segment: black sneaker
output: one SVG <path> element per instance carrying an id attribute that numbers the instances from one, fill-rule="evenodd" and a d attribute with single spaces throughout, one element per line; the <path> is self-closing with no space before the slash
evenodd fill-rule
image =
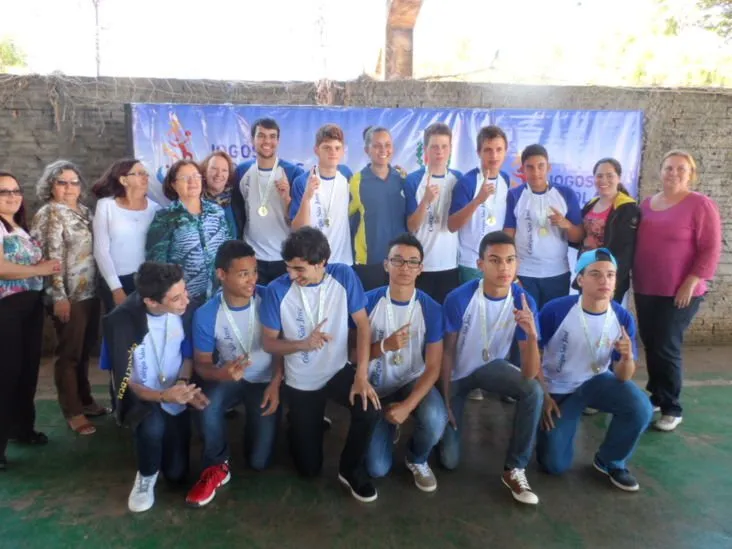
<path id="1" fill-rule="evenodd" d="M 5 456 L 3 455 L 4 456 L 0 456 L 0 472 L 5 472 L 7 469 L 7 460 Z"/>
<path id="2" fill-rule="evenodd" d="M 612 484 L 622 490 L 630 492 L 635 492 L 639 490 L 639 484 L 633 475 L 626 469 L 608 469 L 596 454 L 593 464 L 594 468 L 600 472 L 608 476 Z"/>
<path id="3" fill-rule="evenodd" d="M 358 483 L 352 476 L 346 477 L 343 473 L 339 473 L 338 479 L 342 484 L 350 489 L 352 496 L 360 502 L 367 503 L 375 501 L 378 496 L 376 489 L 370 481 L 366 480 Z"/>
<path id="4" fill-rule="evenodd" d="M 29 431 L 31 432 L 19 435 L 15 435 L 11 436 L 9 440 L 15 443 L 27 445 L 44 445 L 48 444 L 49 440 L 47 436 L 44 433 L 35 431 Z"/>

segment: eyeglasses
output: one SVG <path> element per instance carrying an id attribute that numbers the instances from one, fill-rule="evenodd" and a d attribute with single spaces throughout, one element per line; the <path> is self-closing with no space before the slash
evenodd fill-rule
<path id="1" fill-rule="evenodd" d="M 18 197 L 22 197 L 22 190 L 18 189 L 0 189 L 0 197 L 7 198 L 15 196 Z"/>
<path id="2" fill-rule="evenodd" d="M 393 257 L 389 258 L 389 262 L 393 267 L 400 268 L 406 264 L 407 264 L 410 269 L 417 269 L 422 263 L 422 261 L 417 259 L 412 259 L 406 260 L 400 257 Z"/>
<path id="3" fill-rule="evenodd" d="M 134 177 L 132 176 L 143 178 L 149 178 L 150 174 L 148 172 L 144 171 L 139 171 L 141 172 L 131 172 L 125 175 L 128 177 Z"/>
<path id="4" fill-rule="evenodd" d="M 199 174 L 193 174 L 195 175 L 186 176 L 182 176 L 176 177 L 175 181 L 184 181 L 188 183 L 192 181 L 200 182 L 202 180 L 202 176 Z"/>
<path id="5" fill-rule="evenodd" d="M 80 180 L 76 179 L 77 180 L 71 180 L 67 181 L 65 180 L 59 179 L 55 181 L 56 185 L 63 187 L 66 187 L 70 185 L 75 187 L 79 187 L 81 184 Z"/>

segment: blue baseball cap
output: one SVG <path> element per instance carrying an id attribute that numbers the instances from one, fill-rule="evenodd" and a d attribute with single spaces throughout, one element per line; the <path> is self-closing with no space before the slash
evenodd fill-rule
<path id="1" fill-rule="evenodd" d="M 577 261 L 575 269 L 575 273 L 578 274 L 584 270 L 588 266 L 598 261 L 607 260 L 602 257 L 598 257 L 598 253 L 602 253 L 607 255 L 612 263 L 617 269 L 617 261 L 608 248 L 599 248 L 597 249 L 587 251 L 580 255 Z"/>

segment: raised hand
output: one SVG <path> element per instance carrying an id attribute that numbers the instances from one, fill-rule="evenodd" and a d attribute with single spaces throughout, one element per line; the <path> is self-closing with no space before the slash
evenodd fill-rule
<path id="1" fill-rule="evenodd" d="M 407 323 L 390 335 L 384 342 L 384 349 L 388 351 L 396 351 L 408 346 L 410 335 L 410 323 Z"/>
<path id="2" fill-rule="evenodd" d="M 327 317 L 317 325 L 306 339 L 305 343 L 307 351 L 319 350 L 332 339 L 331 335 L 321 330 L 321 329 L 327 320 Z"/>
<path id="3" fill-rule="evenodd" d="M 632 342 L 624 326 L 621 326 L 621 331 L 622 333 L 621 338 L 616 341 L 614 347 L 616 351 L 620 354 L 622 359 L 625 360 L 632 359 L 633 355 Z"/>
<path id="4" fill-rule="evenodd" d="M 484 180 L 476 196 L 476 200 L 480 203 L 484 202 L 497 191 L 494 183 L 489 183 L 488 179 L 484 177 Z"/>
<path id="5" fill-rule="evenodd" d="M 514 309 L 514 315 L 516 323 L 526 334 L 527 336 L 536 338 L 538 334 L 537 333 L 533 311 L 531 309 L 528 303 L 525 293 L 521 293 L 521 309 Z"/>
<path id="6" fill-rule="evenodd" d="M 423 200 L 428 204 L 432 204 L 438 199 L 440 192 L 440 188 L 438 184 L 433 184 L 430 174 L 428 177 Z"/>
<path id="7" fill-rule="evenodd" d="M 549 220 L 553 225 L 565 230 L 569 228 L 571 225 L 570 221 L 558 210 L 555 208 L 550 206 L 550 211 L 552 212 L 548 217 Z"/>
<path id="8" fill-rule="evenodd" d="M 316 167 L 315 166 L 311 169 L 304 194 L 304 199 L 310 200 L 319 189 L 320 185 L 320 179 L 317 173 Z"/>
<path id="9" fill-rule="evenodd" d="M 282 202 L 287 204 L 291 201 L 290 192 L 290 184 L 287 177 L 283 169 L 282 178 L 275 182 L 275 187 L 279 197 Z"/>

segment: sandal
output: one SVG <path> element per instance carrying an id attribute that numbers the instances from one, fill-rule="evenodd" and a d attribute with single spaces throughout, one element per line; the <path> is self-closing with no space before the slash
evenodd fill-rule
<path id="1" fill-rule="evenodd" d="M 93 424 L 88 421 L 85 416 L 81 415 L 82 416 L 76 416 L 67 420 L 68 422 L 69 428 L 77 434 L 83 436 L 87 436 L 96 433 L 96 429 Z"/>
<path id="2" fill-rule="evenodd" d="M 100 417 L 107 415 L 111 413 L 111 409 L 97 404 L 92 405 L 84 407 L 84 416 L 93 418 Z"/>

